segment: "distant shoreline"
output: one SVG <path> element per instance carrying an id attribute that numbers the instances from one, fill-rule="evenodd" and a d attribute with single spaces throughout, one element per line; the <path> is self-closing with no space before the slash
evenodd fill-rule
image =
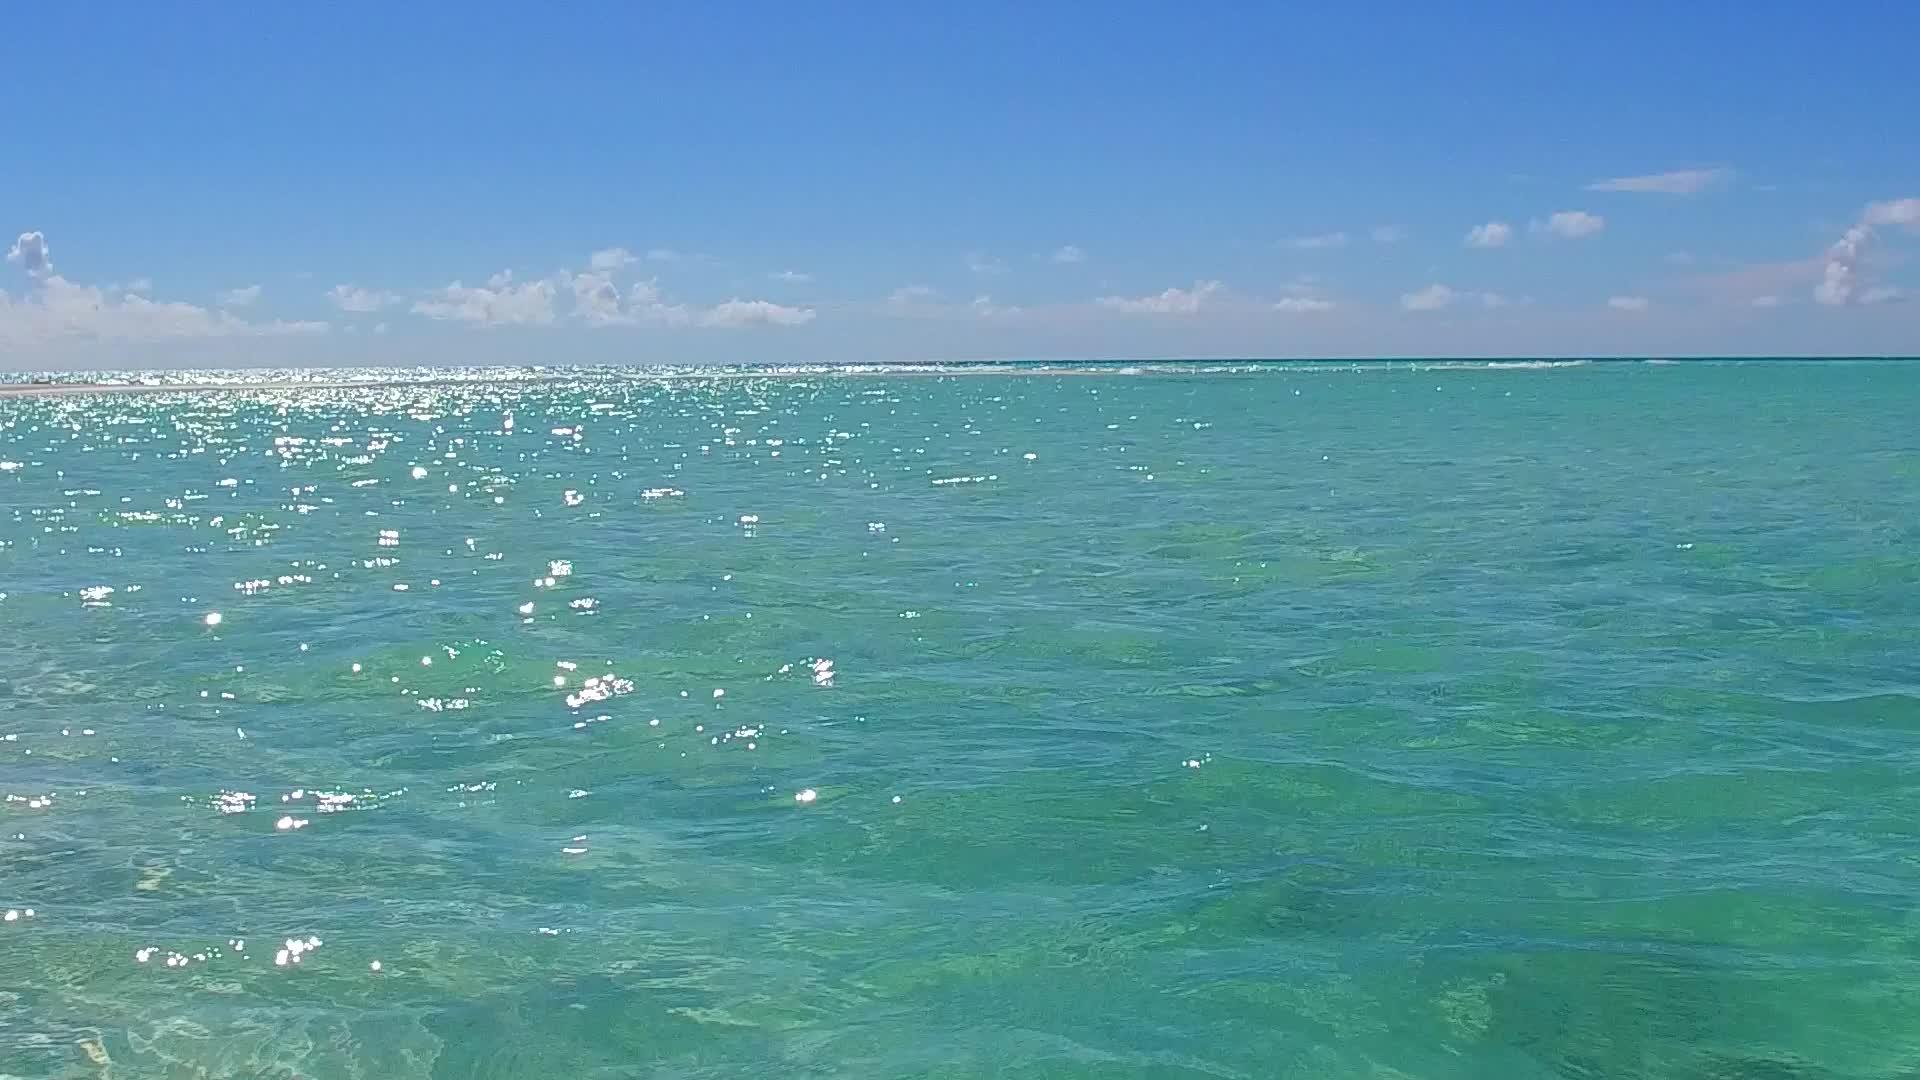
<path id="1" fill-rule="evenodd" d="M 562 375 L 484 377 L 480 376 L 379 380 L 332 380 L 177 383 L 96 383 L 82 382 L 0 383 L 0 398 L 119 393 L 205 393 L 220 392 L 435 388 L 466 386 L 541 386 L 584 381 L 643 383 L 768 378 L 923 378 L 996 376 L 1023 377 L 1126 377 L 1140 375 L 1207 376 L 1257 373 L 1252 366 L 1195 368 L 1178 366 L 1180 362 L 1150 362 L 1099 367 L 987 365 L 940 368 L 904 365 L 893 370 L 881 366 L 815 370 L 768 369 L 676 370 L 647 375 L 639 370 L 593 371 Z M 1361 367 L 1383 363 L 1378 361 L 1330 361 L 1328 367 Z M 1573 365 L 1581 361 L 1554 361 L 1551 365 Z"/>
<path id="2" fill-rule="evenodd" d="M 68 383 L 0 384 L 0 397 L 66 396 L 117 393 L 197 393 L 260 390 L 379 388 L 415 385 L 435 385 L 428 382 L 395 381 L 390 383 L 368 382 L 298 382 L 155 384 Z"/>
<path id="3" fill-rule="evenodd" d="M 485 374 L 415 378 L 326 379 L 180 383 L 49 381 L 22 383 L 0 382 L 0 399 L 108 394 L 201 394 L 208 393 L 427 389 L 467 386 L 537 386 L 578 382 L 643 383 L 769 378 L 779 379 L 812 378 L 1070 377 L 1199 376 L 1246 375 L 1264 371 L 1373 370 L 1411 369 L 1466 371 L 1575 368 L 1592 365 L 1728 363 L 1839 363 L 1920 362 L 1920 357 L 1885 356 L 1829 357 L 1688 357 L 1439 358 L 1385 357 L 1358 359 L 1229 359 L 1056 362 L 960 361 L 947 366 L 935 363 L 885 364 L 756 369 L 751 367 L 700 369 L 589 368 L 563 374 L 489 376 Z"/>
<path id="4" fill-rule="evenodd" d="M 570 375 L 530 377 L 413 379 L 337 381 L 294 381 L 156 384 L 146 383 L 0 383 L 0 398 L 125 393 L 135 394 L 273 391 L 438 388 L 465 386 L 538 386 L 592 380 L 594 376 Z M 1108 377 L 1132 374 L 1189 375 L 1237 374 L 1229 371 L 1185 371 L 1169 368 L 1146 372 L 1060 368 L 1017 368 L 1009 367 L 938 370 L 778 371 L 673 372 L 654 375 L 632 375 L 620 380 L 634 383 L 756 378 L 883 378 L 992 376 L 1049 377 Z"/>

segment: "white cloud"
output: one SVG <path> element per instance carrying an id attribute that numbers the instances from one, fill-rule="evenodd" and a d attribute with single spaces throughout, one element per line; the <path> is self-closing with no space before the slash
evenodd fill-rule
<path id="1" fill-rule="evenodd" d="M 1386 245 L 1396 243 L 1406 238 L 1408 231 L 1403 225 L 1381 225 L 1374 227 L 1371 231 L 1371 237 L 1376 244 Z"/>
<path id="2" fill-rule="evenodd" d="M 1607 301 L 1607 306 L 1615 310 L 1629 312 L 1643 312 L 1649 308 L 1650 302 L 1646 297 L 1638 296 L 1612 296 Z"/>
<path id="3" fill-rule="evenodd" d="M 1828 250 L 1821 281 L 1813 288 L 1813 299 L 1824 306 L 1844 306 L 1854 301 L 1858 275 L 1858 265 L 1873 234 L 1872 228 L 1864 224 L 1856 224 L 1848 229 Z"/>
<path id="4" fill-rule="evenodd" d="M 1158 294 L 1134 298 L 1111 296 L 1099 298 L 1096 302 L 1099 306 L 1121 312 L 1145 314 L 1195 314 L 1214 295 L 1222 289 L 1222 283 L 1216 280 L 1197 281 L 1191 289 L 1169 288 Z"/>
<path id="5" fill-rule="evenodd" d="M 1920 227 L 1920 198 L 1905 198 L 1896 200 L 1872 203 L 1867 206 L 1862 218 L 1863 222 L 1870 226 L 1898 225 L 1908 227 Z"/>
<path id="6" fill-rule="evenodd" d="M 1470 247 L 1483 248 L 1498 248 L 1506 245 L 1512 237 L 1512 227 L 1507 223 L 1496 221 L 1473 227 L 1465 237 L 1465 244 Z"/>
<path id="7" fill-rule="evenodd" d="M 1086 261 L 1086 253 L 1079 247 L 1072 245 L 1065 245 L 1055 250 L 1050 257 L 1051 261 L 1058 264 L 1076 264 Z"/>
<path id="8" fill-rule="evenodd" d="M 644 257 L 649 261 L 672 263 L 682 261 L 699 259 L 700 256 L 662 247 L 648 250 Z"/>
<path id="9" fill-rule="evenodd" d="M 226 290 L 216 293 L 216 301 L 222 308 L 242 307 L 256 303 L 264 288 L 257 283 L 247 286 Z"/>
<path id="10" fill-rule="evenodd" d="M 1401 306 L 1408 311 L 1426 311 L 1439 310 L 1451 305 L 1460 296 L 1456 291 L 1441 283 L 1435 283 L 1423 289 L 1401 295 Z"/>
<path id="11" fill-rule="evenodd" d="M 53 272 L 49 248 L 43 233 L 36 231 L 27 231 L 19 235 L 5 256 L 7 262 L 20 264 L 30 277 L 38 278 L 50 276 Z"/>
<path id="12" fill-rule="evenodd" d="M 1021 311 L 1020 307 L 995 305 L 990 296 L 982 294 L 975 297 L 970 306 L 972 311 L 980 318 L 993 318 L 1001 316 L 1018 315 Z"/>
<path id="13" fill-rule="evenodd" d="M 1722 303 L 1747 304 L 1757 297 L 1783 297 L 1787 290 L 1798 289 L 1821 278 L 1825 261 L 1825 254 L 1802 259 L 1746 264 L 1680 279 L 1679 283 L 1691 289 L 1702 292 Z"/>
<path id="14" fill-rule="evenodd" d="M 1695 194 L 1724 182 L 1732 176 L 1731 170 L 1721 168 L 1680 170 L 1636 176 L 1621 177 L 1596 181 L 1586 186 L 1589 191 L 1647 193 L 1682 195 Z"/>
<path id="15" fill-rule="evenodd" d="M 772 279 L 791 284 L 801 284 L 810 283 L 813 279 L 811 274 L 789 270 L 783 270 L 769 275 Z"/>
<path id="16" fill-rule="evenodd" d="M 1023 310 L 1015 306 L 996 304 L 990 295 L 978 294 L 969 302 L 948 299 L 937 290 L 924 285 L 914 284 L 895 289 L 885 300 L 885 311 L 890 317 L 935 320 L 950 320 L 970 315 L 986 318 L 1019 314 Z"/>
<path id="17" fill-rule="evenodd" d="M 970 271 L 977 274 L 991 274 L 1003 272 L 1006 265 L 999 259 L 980 252 L 970 252 L 964 258 L 965 264 Z"/>
<path id="18" fill-rule="evenodd" d="M 889 306 L 902 307 L 927 303 L 937 298 L 937 291 L 927 286 L 915 284 L 901 287 L 893 291 L 888 298 Z"/>
<path id="19" fill-rule="evenodd" d="M 815 313 L 812 309 L 787 306 L 763 300 L 743 300 L 735 298 L 721 303 L 702 314 L 700 321 L 702 325 L 718 327 L 735 327 L 757 325 L 796 326 L 814 321 Z"/>
<path id="20" fill-rule="evenodd" d="M 1317 235 L 1296 237 L 1287 241 L 1288 246 L 1298 250 L 1316 250 L 1342 248 L 1348 244 L 1349 236 L 1343 231 Z"/>
<path id="21" fill-rule="evenodd" d="M 146 276 L 134 279 L 126 285 L 125 290 L 129 292 L 142 294 L 151 293 L 153 286 L 152 280 Z"/>
<path id="22" fill-rule="evenodd" d="M 1333 301 L 1307 297 L 1286 297 L 1276 302 L 1273 306 L 1278 311 L 1290 313 L 1313 313 L 1331 310 L 1335 305 Z"/>
<path id="23" fill-rule="evenodd" d="M 637 261 L 636 256 L 623 247 L 613 247 L 593 252 L 590 257 L 590 267 L 596 271 L 613 271 Z"/>
<path id="24" fill-rule="evenodd" d="M 0 345 L 41 346 L 68 340 L 108 342 L 148 342 L 183 339 L 323 333 L 330 328 L 325 322 L 250 322 L 232 314 L 178 301 L 154 301 L 141 294 L 151 283 L 140 281 L 124 290 L 112 290 L 70 281 L 53 272 L 48 243 L 41 232 L 21 233 L 8 254 L 8 260 L 22 265 L 33 279 L 31 290 L 17 298 L 0 290 Z"/>
<path id="25" fill-rule="evenodd" d="M 343 311 L 359 313 L 373 312 L 400 302 L 404 298 L 392 292 L 366 289 L 349 284 L 339 284 L 328 291 L 327 296 L 337 308 Z"/>
<path id="26" fill-rule="evenodd" d="M 1544 231 L 1566 239 L 1578 239 L 1594 235 L 1605 229 L 1604 217 L 1579 210 L 1554 212 L 1544 223 L 1537 220 L 1531 226 L 1536 232 Z"/>
<path id="27" fill-rule="evenodd" d="M 112 342 L 150 342 L 185 339 L 325 333 L 330 327 L 325 322 L 249 322 L 224 311 L 215 311 L 185 302 L 155 301 L 134 293 L 111 294 L 97 287 L 73 282 L 49 273 L 28 294 L 16 299 L 0 291 L 0 343 L 27 346 L 49 345 L 65 340 Z"/>
<path id="28" fill-rule="evenodd" d="M 1750 303 L 1753 308 L 1769 309 L 1779 307 L 1782 302 L 1780 297 L 1772 295 L 1764 295 L 1753 298 Z"/>
<path id="29" fill-rule="evenodd" d="M 623 298 L 609 271 L 591 271 L 562 276 L 572 296 L 571 316 L 596 327 L 646 325 L 673 327 L 694 326 L 724 328 L 758 325 L 797 326 L 813 321 L 817 314 L 811 309 L 787 306 L 763 300 L 731 299 L 706 309 L 691 308 L 685 303 L 668 301 L 656 279 L 634 282 Z"/>
<path id="30" fill-rule="evenodd" d="M 429 298 L 416 301 L 410 309 L 415 313 L 439 320 L 455 320 L 486 327 L 551 324 L 555 318 L 553 303 L 556 290 L 551 280 L 515 283 L 509 270 L 492 276 L 485 286 L 468 287 L 457 281 L 444 288 L 433 291 Z"/>
<path id="31" fill-rule="evenodd" d="M 628 314 L 631 320 L 670 326 L 683 326 L 693 321 L 693 315 L 683 303 L 667 303 L 655 278 L 635 283 L 630 287 L 628 297 Z"/>
<path id="32" fill-rule="evenodd" d="M 1488 309 L 1512 306 L 1516 301 L 1496 292 L 1462 292 L 1441 283 L 1436 283 L 1422 289 L 1401 295 L 1400 301 L 1402 308 L 1409 311 L 1434 311 L 1444 309 L 1459 303 L 1469 303 L 1477 301 Z M 1531 302 L 1523 299 L 1519 303 Z"/>
<path id="33" fill-rule="evenodd" d="M 374 325 L 371 332 L 376 335 L 383 335 L 388 333 L 389 329 L 389 325 L 385 322 L 379 322 Z"/>
<path id="34" fill-rule="evenodd" d="M 1875 227 L 1896 226 L 1920 231 L 1920 198 L 1911 197 L 1870 203 L 1863 209 L 1860 219 L 1827 249 L 1820 282 L 1814 286 L 1813 300 L 1827 306 L 1866 305 L 1900 299 L 1902 295 L 1897 289 L 1862 283 L 1862 272 L 1868 251 L 1876 238 Z"/>
<path id="35" fill-rule="evenodd" d="M 574 298 L 573 314 L 592 325 L 599 326 L 632 323 L 636 317 L 622 311 L 620 291 L 612 282 L 608 271 L 574 274 L 569 282 Z"/>

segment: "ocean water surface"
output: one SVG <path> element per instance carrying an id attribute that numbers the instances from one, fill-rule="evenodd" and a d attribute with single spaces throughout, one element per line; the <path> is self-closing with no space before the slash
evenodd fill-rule
<path id="1" fill-rule="evenodd" d="M 743 1077 L 1896 1078 L 1920 1073 L 1920 365 L 1812 363 L 1330 365 L 677 374 L 566 372 L 403 385 L 0 397 L 0 1076 L 78 1078 Z"/>

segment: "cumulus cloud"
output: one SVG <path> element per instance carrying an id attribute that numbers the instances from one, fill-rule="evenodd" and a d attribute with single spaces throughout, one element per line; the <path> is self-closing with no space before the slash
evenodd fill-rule
<path id="1" fill-rule="evenodd" d="M 1646 297 L 1638 296 L 1622 296 L 1611 296 L 1607 301 L 1607 306 L 1615 310 L 1629 312 L 1642 312 L 1648 309 L 1650 302 Z"/>
<path id="2" fill-rule="evenodd" d="M 1850 227 L 1828 250 L 1819 283 L 1814 286 L 1813 299 L 1819 304 L 1838 307 L 1855 302 L 1859 288 L 1860 266 L 1866 250 L 1874 236 L 1873 228 L 1863 222 Z"/>
<path id="3" fill-rule="evenodd" d="M 503 271 L 489 279 L 486 285 L 469 287 L 457 281 L 412 304 L 412 312 L 434 319 L 458 321 L 484 327 L 551 324 L 555 320 L 554 301 L 556 290 L 553 282 L 545 279 L 519 283 L 513 282 L 511 271 Z"/>
<path id="4" fill-rule="evenodd" d="M 798 326 L 813 321 L 817 314 L 812 309 L 787 306 L 763 300 L 730 299 L 706 309 L 667 299 L 656 278 L 633 283 L 623 296 L 609 269 L 559 275 L 572 298 L 571 317 L 596 327 L 643 325 L 671 327 L 702 327 L 725 328 L 759 325 Z"/>
<path id="5" fill-rule="evenodd" d="M 53 272 L 49 248 L 43 233 L 36 230 L 20 233 L 5 256 L 7 262 L 21 265 L 30 277 L 38 278 L 50 276 Z"/>
<path id="6" fill-rule="evenodd" d="M 970 308 L 975 315 L 984 319 L 1005 316 L 1018 315 L 1022 310 L 1016 306 L 1005 306 L 995 304 L 989 295 L 982 294 L 975 297 L 971 303 Z"/>
<path id="7" fill-rule="evenodd" d="M 1297 250 L 1316 250 L 1342 248 L 1349 243 L 1349 236 L 1344 232 L 1333 232 L 1324 234 L 1296 237 L 1287 241 L 1288 246 Z"/>
<path id="8" fill-rule="evenodd" d="M 629 289 L 627 313 L 630 321 L 669 326 L 683 326 L 693 321 L 694 317 L 685 304 L 667 302 L 656 278 L 634 283 Z"/>
<path id="9" fill-rule="evenodd" d="M 1456 291 L 1441 283 L 1435 283 L 1425 288 L 1402 295 L 1401 306 L 1408 311 L 1426 311 L 1439 310 L 1451 305 L 1458 297 Z"/>
<path id="10" fill-rule="evenodd" d="M 1476 292 L 1456 290 L 1442 283 L 1435 283 L 1422 289 L 1403 294 L 1400 299 L 1402 308 L 1409 311 L 1421 312 L 1442 310 L 1460 303 L 1478 302 L 1486 308 L 1498 308 L 1510 306 L 1515 302 L 1504 295 L 1490 291 Z"/>
<path id="11" fill-rule="evenodd" d="M 31 289 L 17 298 L 0 289 L 0 345 L 30 347 L 54 345 L 64 341 L 132 343 L 207 338 L 325 333 L 330 327 L 325 322 L 247 321 L 229 313 L 179 301 L 156 301 L 142 294 L 151 284 L 143 280 L 123 289 L 107 288 L 70 281 L 53 272 L 49 246 L 42 232 L 22 233 L 7 254 L 8 260 L 22 265 L 32 279 Z"/>
<path id="12" fill-rule="evenodd" d="M 403 298 L 392 292 L 371 290 L 348 284 L 339 284 L 328 291 L 326 295 L 336 307 L 343 311 L 358 313 L 369 313 L 400 302 Z"/>
<path id="13" fill-rule="evenodd" d="M 1485 248 L 1498 248 L 1506 245 L 1512 237 L 1512 227 L 1507 223 L 1495 221 L 1473 227 L 1466 236 L 1465 243 L 1468 247 Z"/>
<path id="14" fill-rule="evenodd" d="M 1604 217 L 1579 210 L 1555 212 L 1543 222 L 1536 220 L 1531 224 L 1535 232 L 1543 231 L 1567 239 L 1577 239 L 1592 236 L 1602 231 L 1605 226 Z"/>
<path id="15" fill-rule="evenodd" d="M 216 294 L 216 300 L 219 306 L 228 308 L 249 306 L 257 301 L 264 289 L 259 283 L 246 286 L 222 291 Z"/>
<path id="16" fill-rule="evenodd" d="M 1911 197 L 1871 203 L 1864 208 L 1858 222 L 1850 227 L 1827 250 L 1821 272 L 1821 279 L 1813 288 L 1813 300 L 1821 305 L 1835 307 L 1879 304 L 1903 299 L 1900 290 L 1870 282 L 1867 255 L 1877 238 L 1876 228 L 1899 227 L 1920 232 L 1920 199 Z"/>
<path id="17" fill-rule="evenodd" d="M 717 327 L 738 327 L 755 325 L 798 326 L 814 321 L 816 313 L 812 309 L 787 306 L 763 300 L 744 300 L 736 298 L 721 303 L 702 313 L 700 320 L 702 325 Z"/>
<path id="18" fill-rule="evenodd" d="M 1855 225 L 1830 247 L 1821 280 L 1814 288 L 1813 297 L 1816 302 L 1828 306 L 1843 306 L 1853 301 L 1857 285 L 1858 264 L 1866 246 L 1872 235 L 1872 230 L 1864 225 Z"/>
<path id="19" fill-rule="evenodd" d="M 1371 231 L 1371 237 L 1375 243 L 1383 245 L 1396 243 L 1406 238 L 1408 231 L 1404 226 L 1396 225 L 1382 225 L 1374 227 Z"/>
<path id="20" fill-rule="evenodd" d="M 31 292 L 17 299 L 0 290 L 0 343 L 22 346 L 47 346 L 66 340 L 127 343 L 190 339 L 325 333 L 330 328 L 325 322 L 249 322 L 225 311 L 216 311 L 185 302 L 152 300 L 133 292 L 111 293 L 97 287 L 69 281 L 55 274 L 46 274 Z"/>
<path id="21" fill-rule="evenodd" d="M 904 307 L 928 303 L 937 298 L 937 291 L 928 286 L 915 284 L 896 288 L 888 297 L 888 305 L 895 307 Z"/>
<path id="22" fill-rule="evenodd" d="M 153 286 L 152 280 L 147 277 L 140 277 L 134 279 L 126 285 L 125 291 L 140 294 L 151 293 Z"/>
<path id="23" fill-rule="evenodd" d="M 1896 225 L 1912 228 L 1920 227 L 1920 198 L 1905 198 L 1868 204 L 1861 221 L 1870 226 L 1885 226 Z"/>
<path id="24" fill-rule="evenodd" d="M 613 271 L 637 261 L 636 256 L 623 247 L 613 247 L 593 252 L 590 258 L 590 267 L 596 271 Z"/>
<path id="25" fill-rule="evenodd" d="M 622 310 L 620 290 L 612 283 L 609 272 L 601 271 L 573 275 L 569 282 L 573 294 L 574 314 L 591 325 L 600 326 L 634 322 L 634 316 Z"/>
<path id="26" fill-rule="evenodd" d="M 1175 314 L 1188 315 L 1197 313 L 1208 300 L 1223 289 L 1222 283 L 1216 280 L 1196 281 L 1191 289 L 1169 288 L 1158 294 L 1133 298 L 1114 296 L 1100 297 L 1096 302 L 1099 306 L 1121 312 L 1141 314 Z"/>
<path id="27" fill-rule="evenodd" d="M 1819 282 L 1822 277 L 1826 258 L 1825 253 L 1802 259 L 1745 264 L 1726 270 L 1718 270 L 1678 279 L 1683 286 L 1704 293 L 1719 302 L 1745 305 L 1757 297 L 1780 297 Z"/>
<path id="28" fill-rule="evenodd" d="M 1019 314 L 1022 310 L 1015 306 L 996 304 L 989 294 L 977 294 L 969 303 L 956 299 L 950 300 L 937 290 L 924 285 L 914 284 L 895 289 L 887 298 L 884 307 L 885 313 L 891 317 L 932 320 L 950 320 L 970 315 L 981 318 L 989 318 Z"/>
<path id="29" fill-rule="evenodd" d="M 1331 310 L 1335 305 L 1333 301 L 1308 297 L 1287 297 L 1279 300 L 1272 306 L 1279 311 L 1289 313 L 1313 313 Z"/>
<path id="30" fill-rule="evenodd" d="M 1058 264 L 1077 264 L 1086 261 L 1086 253 L 1080 248 L 1073 245 L 1065 245 L 1056 249 L 1050 256 L 1051 261 Z"/>
<path id="31" fill-rule="evenodd" d="M 1722 168 L 1678 170 L 1646 175 L 1620 177 L 1596 181 L 1586 186 L 1589 191 L 1647 193 L 1679 195 L 1692 195 L 1719 185 L 1731 177 L 1731 170 Z"/>

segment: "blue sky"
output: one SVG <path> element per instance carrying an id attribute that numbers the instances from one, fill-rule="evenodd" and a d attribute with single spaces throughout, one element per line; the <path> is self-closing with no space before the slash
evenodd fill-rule
<path id="1" fill-rule="evenodd" d="M 1920 6 L 1784 4 L 1442 5 L 1021 5 L 343 5 L 31 5 L 10 10 L 0 198 L 0 368 L 257 363 L 718 362 L 1097 356 L 1920 352 L 1920 81 L 1912 69 Z"/>

